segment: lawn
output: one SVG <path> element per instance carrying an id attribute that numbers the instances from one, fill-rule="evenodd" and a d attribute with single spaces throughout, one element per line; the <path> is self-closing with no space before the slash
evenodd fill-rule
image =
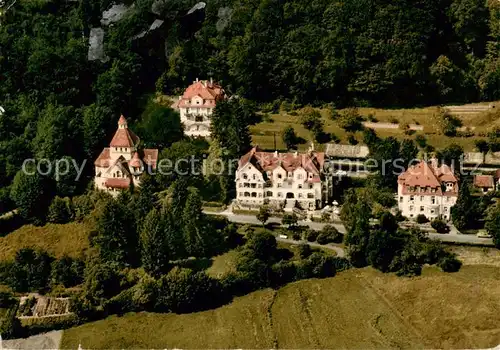
<path id="1" fill-rule="evenodd" d="M 38 248 L 43 249 L 58 258 L 64 255 L 68 255 L 72 257 L 80 257 L 89 246 L 88 238 L 89 230 L 87 225 L 83 223 L 69 223 L 67 224 L 48 224 L 42 227 L 38 227 L 31 225 L 26 225 L 0 238 L 0 261 L 10 260 L 14 258 L 15 254 L 19 249 L 27 247 Z"/>
<path id="2" fill-rule="evenodd" d="M 492 347 L 498 344 L 500 329 L 496 325 L 500 320 L 498 297 L 500 293 L 500 268 L 477 265 L 463 267 L 460 272 L 452 274 L 443 273 L 434 268 L 425 268 L 422 276 L 414 278 L 403 278 L 388 274 L 383 274 L 370 268 L 346 271 L 333 278 L 295 282 L 276 291 L 268 289 L 235 299 L 232 303 L 215 310 L 183 315 L 144 313 L 130 314 L 120 317 L 115 316 L 64 331 L 61 348 L 77 348 L 79 343 L 85 348 L 101 349 L 110 348 L 382 348 L 457 348 Z"/>
<path id="3" fill-rule="evenodd" d="M 424 108 L 404 109 L 391 109 L 359 108 L 359 113 L 367 119 L 368 115 L 374 118 L 380 123 L 388 123 L 395 121 L 404 124 L 419 124 L 425 129 L 409 136 L 401 129 L 376 129 L 377 134 L 382 137 L 394 136 L 398 139 L 413 138 L 420 133 L 426 136 L 429 144 L 439 149 L 455 143 L 461 145 L 465 151 L 474 151 L 474 142 L 494 125 L 500 125 L 500 116 L 496 113 L 483 113 L 459 116 L 465 126 L 475 129 L 476 135 L 472 137 L 446 137 L 437 130 L 437 117 L 439 113 L 438 107 L 428 107 Z M 309 146 L 309 142 L 313 139 L 313 135 L 300 124 L 300 116 L 282 112 L 278 114 L 271 114 L 263 121 L 250 127 L 253 143 L 264 149 L 274 150 L 274 135 L 276 135 L 276 148 L 284 151 L 285 146 L 282 140 L 281 133 L 287 125 L 292 126 L 299 137 L 307 141 L 299 146 L 299 150 L 306 150 Z M 347 144 L 347 133 L 337 125 L 337 123 L 329 118 L 329 112 L 325 109 L 320 110 L 324 124 L 324 132 L 336 134 L 342 144 Z M 354 135 L 358 141 L 362 143 L 362 133 L 358 132 Z M 323 150 L 325 146 L 316 144 L 316 150 Z"/>

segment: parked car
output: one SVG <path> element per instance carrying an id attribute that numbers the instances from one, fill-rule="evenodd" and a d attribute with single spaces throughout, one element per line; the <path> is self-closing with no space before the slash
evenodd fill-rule
<path id="1" fill-rule="evenodd" d="M 288 239 L 288 236 L 283 234 L 281 234 L 280 233 L 279 238 L 284 239 Z"/>

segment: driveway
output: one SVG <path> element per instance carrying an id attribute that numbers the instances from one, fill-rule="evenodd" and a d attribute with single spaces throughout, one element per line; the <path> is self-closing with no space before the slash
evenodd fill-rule
<path id="1" fill-rule="evenodd" d="M 450 225 L 450 233 L 446 234 L 440 234 L 432 232 L 426 232 L 429 238 L 438 240 L 449 243 L 468 244 L 490 246 L 494 246 L 493 242 L 491 238 L 480 238 L 474 235 L 466 235 L 462 234 L 452 225 Z M 212 215 L 219 215 L 226 216 L 229 221 L 237 223 L 259 225 L 262 223 L 253 215 L 241 215 L 232 213 L 229 208 L 228 210 L 221 212 L 205 212 L 205 214 Z M 329 225 L 334 226 L 340 233 L 345 234 L 346 232 L 345 228 L 342 224 L 334 223 L 323 223 L 307 221 L 299 221 L 298 224 L 303 225 L 315 230 L 321 230 L 324 226 Z M 281 218 L 275 217 L 271 217 L 266 223 L 276 223 L 281 225 Z"/>

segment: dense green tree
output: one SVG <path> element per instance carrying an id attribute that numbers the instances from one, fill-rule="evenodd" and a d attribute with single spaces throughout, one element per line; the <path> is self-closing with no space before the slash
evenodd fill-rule
<path id="1" fill-rule="evenodd" d="M 114 120 L 113 115 L 113 111 L 107 107 L 94 104 L 87 106 L 82 109 L 82 123 L 84 150 L 86 157 L 91 159 L 95 159 L 101 151 L 103 147 L 107 147 L 109 140 L 107 136 L 112 129 L 116 126 L 112 121 Z"/>
<path id="2" fill-rule="evenodd" d="M 263 226 L 268 221 L 271 216 L 271 213 L 269 207 L 265 206 L 261 206 L 257 215 L 256 214 L 256 218 L 262 223 Z"/>
<path id="3" fill-rule="evenodd" d="M 282 224 L 288 226 L 286 227 L 290 228 L 297 225 L 298 221 L 298 218 L 296 214 L 294 213 L 290 214 L 287 214 L 283 215 L 282 222 Z"/>
<path id="4" fill-rule="evenodd" d="M 141 251 L 142 265 L 147 272 L 154 276 L 156 276 L 168 272 L 169 262 L 171 257 L 167 240 L 165 222 L 163 215 L 159 210 L 153 208 L 145 218 L 142 227 L 140 239 L 141 243 Z"/>
<path id="5" fill-rule="evenodd" d="M 456 144 L 452 144 L 437 152 L 437 159 L 441 162 L 450 166 L 457 171 L 458 171 L 461 165 L 461 162 L 464 152 L 462 147 Z"/>
<path id="6" fill-rule="evenodd" d="M 138 128 L 137 132 L 141 135 L 141 139 L 145 142 L 146 147 L 158 148 L 162 149 L 177 141 L 181 140 L 183 136 L 183 127 L 180 121 L 180 116 L 178 112 L 170 108 L 156 105 L 144 114 Z"/>
<path id="7" fill-rule="evenodd" d="M 458 230 L 468 229 L 473 227 L 477 222 L 480 217 L 477 205 L 470 193 L 469 184 L 468 182 L 463 182 L 460 186 L 458 197 L 456 204 L 451 208 L 451 215 L 453 223 Z"/>
<path id="8" fill-rule="evenodd" d="M 186 251 L 189 256 L 203 256 L 209 247 L 207 243 L 207 237 L 210 233 L 206 224 L 204 215 L 202 211 L 202 201 L 198 191 L 193 188 L 191 188 L 187 197 L 182 215 L 182 227 L 184 232 L 185 246 Z"/>
<path id="9" fill-rule="evenodd" d="M 240 117 L 240 113 L 244 108 L 239 99 L 233 99 L 219 102 L 214 110 L 211 122 L 211 134 L 215 141 L 219 144 L 221 148 L 225 150 L 229 159 L 233 158 L 237 158 L 242 155 L 250 149 L 251 139 L 248 120 L 242 119 Z"/>
<path id="10" fill-rule="evenodd" d="M 49 222 L 62 224 L 71 221 L 73 217 L 73 213 L 72 206 L 71 202 L 69 198 L 63 198 L 56 196 L 52 201 L 48 209 L 47 218 Z"/>
<path id="11" fill-rule="evenodd" d="M 23 248 L 16 252 L 15 258 L 8 275 L 7 282 L 11 288 L 18 292 L 43 291 L 48 285 L 51 272 L 51 263 L 53 259 L 46 252 L 29 248 Z"/>
<path id="12" fill-rule="evenodd" d="M 21 217 L 36 224 L 40 224 L 44 222 L 46 214 L 51 198 L 51 187 L 49 179 L 39 174 L 36 169 L 26 168 L 31 173 L 28 174 L 21 170 L 17 173 L 14 179 L 11 190 L 11 197 L 15 204 Z"/>
<path id="13" fill-rule="evenodd" d="M 135 265 L 139 256 L 138 241 L 138 235 L 136 231 L 134 216 L 127 206 L 115 199 L 111 199 L 104 202 L 98 212 L 95 219 L 95 231 L 92 237 L 92 242 L 99 248 L 99 252 L 103 261 L 107 261 L 125 265 Z"/>
<path id="14" fill-rule="evenodd" d="M 53 261 L 51 268 L 51 284 L 54 285 L 60 284 L 67 288 L 75 286 L 81 284 L 83 281 L 85 265 L 83 261 L 81 260 L 74 259 L 68 256 L 64 256 L 59 259 Z"/>
<path id="15" fill-rule="evenodd" d="M 289 126 L 288 126 L 283 130 L 282 135 L 282 139 L 285 144 L 287 149 L 292 149 L 296 147 L 297 141 L 297 136 L 293 127 Z"/>
<path id="16" fill-rule="evenodd" d="M 485 228 L 492 237 L 494 243 L 497 248 L 500 248 L 500 206 L 495 205 L 489 209 L 487 215 L 485 224 Z"/>

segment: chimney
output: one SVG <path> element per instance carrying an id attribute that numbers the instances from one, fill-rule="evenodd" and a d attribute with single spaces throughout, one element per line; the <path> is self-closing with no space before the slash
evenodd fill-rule
<path id="1" fill-rule="evenodd" d="M 210 84 L 213 85 L 213 79 L 211 76 L 210 80 Z"/>
<path id="2" fill-rule="evenodd" d="M 274 157 L 277 158 L 278 157 L 278 153 L 277 149 L 274 153 Z"/>
<path id="3" fill-rule="evenodd" d="M 294 153 L 294 158 L 297 158 L 298 157 L 298 153 L 296 150 Z"/>
<path id="4" fill-rule="evenodd" d="M 196 82 L 200 81 L 198 80 L 200 79 L 196 78 Z"/>
<path id="5" fill-rule="evenodd" d="M 431 167 L 435 169 L 436 168 L 438 167 L 438 162 L 437 158 L 434 157 L 430 159 L 430 163 Z"/>

